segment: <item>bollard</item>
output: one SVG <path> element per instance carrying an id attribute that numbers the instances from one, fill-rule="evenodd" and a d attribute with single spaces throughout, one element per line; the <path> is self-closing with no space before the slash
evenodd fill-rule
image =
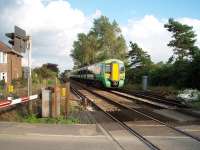
<path id="1" fill-rule="evenodd" d="M 148 76 L 143 76 L 142 78 L 143 90 L 146 91 L 147 90 L 148 82 Z"/>
<path id="2" fill-rule="evenodd" d="M 51 97 L 51 91 L 49 90 L 42 89 L 42 117 L 50 117 L 50 111 Z"/>

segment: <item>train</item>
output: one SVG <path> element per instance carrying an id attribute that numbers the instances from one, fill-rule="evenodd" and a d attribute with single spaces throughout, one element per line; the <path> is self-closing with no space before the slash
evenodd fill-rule
<path id="1" fill-rule="evenodd" d="M 125 76 L 125 66 L 123 61 L 116 59 L 109 59 L 107 60 L 87 66 L 74 70 L 70 72 L 70 79 L 72 79 L 86 82 L 87 83 L 92 84 L 96 86 L 99 86 L 107 88 L 121 88 L 124 86 Z"/>

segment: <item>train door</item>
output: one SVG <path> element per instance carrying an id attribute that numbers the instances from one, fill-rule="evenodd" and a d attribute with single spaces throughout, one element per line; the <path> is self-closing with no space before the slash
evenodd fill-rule
<path id="1" fill-rule="evenodd" d="M 119 79 L 119 64 L 117 63 L 112 63 L 111 69 L 112 67 L 111 77 L 112 81 L 118 81 Z"/>

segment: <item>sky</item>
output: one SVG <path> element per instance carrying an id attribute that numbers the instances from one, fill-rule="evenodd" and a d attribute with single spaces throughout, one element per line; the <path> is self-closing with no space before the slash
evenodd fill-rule
<path id="1" fill-rule="evenodd" d="M 171 17 L 180 22 L 194 27 L 194 30 L 197 35 L 197 40 L 196 45 L 200 47 L 200 15 L 198 7 L 200 6 L 200 0 L 122 0 L 75 0 L 0 0 L 0 40 L 7 43 L 8 39 L 5 37 L 5 33 L 14 31 L 14 25 L 21 27 L 27 31 L 27 35 L 31 35 L 33 40 L 32 47 L 32 66 L 35 67 L 40 66 L 44 63 L 54 63 L 58 64 L 61 70 L 70 69 L 73 67 L 73 61 L 70 55 L 73 43 L 77 38 L 77 33 L 87 33 L 93 24 L 93 20 L 103 15 L 108 17 L 111 21 L 116 20 L 121 29 L 128 46 L 129 41 L 135 42 L 146 51 L 150 54 L 152 59 L 155 63 L 161 61 L 167 61 L 172 54 L 172 49 L 166 46 L 170 40 L 171 34 L 163 27 L 170 17 Z M 26 53 L 23 59 L 23 65 L 27 65 Z"/>

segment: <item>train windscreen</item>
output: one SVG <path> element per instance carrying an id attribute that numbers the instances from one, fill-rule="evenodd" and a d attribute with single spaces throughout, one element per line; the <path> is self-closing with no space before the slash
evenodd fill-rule
<path id="1" fill-rule="evenodd" d="M 107 73 L 111 73 L 111 65 L 110 64 L 106 64 L 105 69 L 106 74 Z"/>
<path id="2" fill-rule="evenodd" d="M 120 64 L 120 73 L 126 72 L 125 71 L 125 69 L 124 64 Z"/>

